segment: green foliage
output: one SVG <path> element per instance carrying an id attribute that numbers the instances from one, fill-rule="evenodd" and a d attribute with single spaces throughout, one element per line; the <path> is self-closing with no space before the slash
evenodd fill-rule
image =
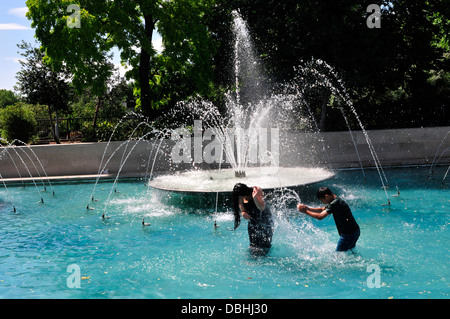
<path id="1" fill-rule="evenodd" d="M 107 64 L 108 58 L 108 52 L 114 45 L 107 36 L 108 31 L 104 29 L 105 20 L 107 20 L 109 1 L 97 1 L 83 0 L 79 1 L 59 0 L 52 1 L 40 0 L 27 0 L 28 11 L 27 16 L 32 22 L 32 26 L 35 30 L 35 35 L 42 45 L 42 50 L 45 55 L 45 63 L 52 66 L 56 70 L 68 69 L 73 76 L 73 84 L 79 91 L 87 85 L 95 84 L 95 94 L 102 94 L 106 89 L 105 83 L 112 71 Z M 69 27 L 67 22 L 73 12 L 68 12 L 67 7 L 72 4 L 78 4 L 80 8 L 81 28 Z"/>
<path id="2" fill-rule="evenodd" d="M 215 19 L 211 21 L 210 29 L 222 47 L 214 58 L 216 69 L 216 83 L 224 83 L 230 66 L 232 43 L 229 37 L 229 15 L 231 10 L 238 8 L 248 24 L 258 52 L 273 82 L 289 81 L 294 75 L 294 67 L 311 58 L 322 59 L 334 67 L 341 76 L 356 107 L 369 128 L 385 128 L 432 125 L 448 125 L 450 118 L 448 110 L 450 99 L 445 88 L 445 76 L 450 70 L 449 49 L 448 45 L 450 30 L 450 7 L 447 0 L 432 1 L 414 0 L 401 0 L 376 2 L 382 7 L 381 29 L 369 29 L 366 24 L 368 5 L 375 2 L 368 0 L 356 2 L 341 0 L 331 1 L 299 0 L 225 0 L 218 2 L 214 9 Z M 440 73 L 440 81 L 435 81 L 429 77 Z M 335 113 L 329 112 L 326 117 L 331 121 Z"/>
<path id="3" fill-rule="evenodd" d="M 12 105 L 19 101 L 19 97 L 13 92 L 8 90 L 2 89 L 0 91 L 0 109 L 1 109 L 9 105 Z"/>
<path id="4" fill-rule="evenodd" d="M 450 18 L 450 7 L 447 0 L 426 1 L 420 0 L 383 0 L 378 2 L 382 9 L 381 29 L 369 29 L 366 24 L 368 6 L 373 0 L 354 1 L 278 0 L 90 0 L 27 0 L 28 14 L 42 47 L 39 51 L 46 66 L 51 66 L 52 71 L 67 71 L 71 76 L 71 85 L 77 89 L 78 96 L 68 110 L 74 116 L 120 116 L 124 111 L 122 106 L 124 95 L 130 100 L 131 86 L 112 97 L 108 83 L 113 71 L 109 64 L 111 48 L 117 47 L 120 51 L 122 63 L 131 66 L 126 78 L 133 80 L 136 108 L 153 120 L 166 113 L 180 101 L 199 95 L 220 104 L 232 81 L 233 42 L 231 30 L 231 10 L 238 9 L 248 23 L 258 53 L 272 82 L 291 81 L 295 74 L 294 67 L 312 58 L 322 59 L 334 67 L 343 79 L 356 108 L 367 128 L 384 128 L 435 125 L 447 125 L 450 121 L 449 102 L 450 54 L 449 50 Z M 346 129 L 344 121 L 333 121 L 339 116 L 339 102 L 320 95 L 313 111 L 325 130 Z M 81 9 L 80 14 L 81 28 L 68 28 L 67 23 L 72 13 L 66 10 L 69 4 L 78 4 Z M 155 30 L 163 36 L 164 51 L 159 55 L 152 46 L 152 37 Z M 101 131 L 108 131 L 102 119 L 98 123 Z M 35 98 L 34 103 L 46 104 L 40 99 Z M 45 102 L 55 108 L 61 107 L 55 103 Z M 92 139 L 97 138 L 92 127 Z"/>
<path id="5" fill-rule="evenodd" d="M 36 128 L 37 124 L 32 111 L 23 103 L 18 102 L 18 103 L 8 106 L 0 111 L 0 125 L 1 133 L 2 137 L 10 141 L 17 139 L 27 143 L 31 140 L 32 136 L 36 133 Z"/>
<path id="6" fill-rule="evenodd" d="M 91 141 L 108 141 L 114 129 L 114 124 L 110 122 L 105 120 L 98 123 L 97 122 L 97 127 L 94 129 L 91 125 L 87 125 L 82 129 L 83 139 L 84 142 Z"/>
<path id="7" fill-rule="evenodd" d="M 21 62 L 21 69 L 17 74 L 17 87 L 21 93 L 25 96 L 25 101 L 34 104 L 46 105 L 50 108 L 49 113 L 57 111 L 63 112 L 68 110 L 68 104 L 72 96 L 72 89 L 69 83 L 68 79 L 70 75 L 66 70 L 55 71 L 52 67 L 48 66 L 44 62 L 45 55 L 39 49 L 34 47 L 30 44 L 24 42 L 18 46 L 21 50 L 21 54 L 26 60 Z"/>
<path id="8" fill-rule="evenodd" d="M 444 50 L 445 52 L 450 53 L 450 7 L 448 1 L 427 1 L 427 5 L 431 8 L 426 14 L 427 19 L 436 27 L 436 31 L 433 35 L 432 45 L 436 47 Z"/>
<path id="9" fill-rule="evenodd" d="M 90 124 L 86 124 L 81 128 L 81 132 L 83 136 L 83 142 L 88 142 L 95 141 L 101 142 L 107 141 L 111 138 L 112 141 L 123 141 L 132 138 L 138 139 L 140 137 L 148 133 L 149 131 L 148 126 L 144 125 L 138 126 L 142 119 L 128 118 L 130 119 L 123 119 L 120 125 L 114 130 L 120 119 L 116 119 L 112 119 L 104 120 L 99 121 L 95 130 Z M 111 134 L 114 132 L 114 135 Z"/>
<path id="10" fill-rule="evenodd" d="M 133 105 L 134 101 L 133 92 L 133 83 L 127 84 L 124 79 L 120 79 L 114 83 L 109 80 L 108 91 L 103 94 L 101 98 L 101 106 L 98 113 L 98 118 L 104 118 L 111 117 L 119 118 L 125 115 L 126 111 L 126 105 Z M 93 92 L 91 88 L 86 88 L 81 94 L 77 95 L 75 99 L 70 103 L 69 108 L 70 113 L 68 117 L 79 118 L 93 118 L 95 115 L 95 110 L 98 103 L 98 98 L 94 96 Z"/>
<path id="11" fill-rule="evenodd" d="M 213 4 L 213 0 L 180 0 L 176 1 L 154 0 L 120 0 L 116 1 L 100 0 L 80 0 L 76 1 L 60 0 L 53 1 L 41 0 L 27 0 L 27 6 L 29 10 L 27 15 L 36 31 L 36 37 L 42 44 L 42 48 L 46 55 L 45 62 L 57 69 L 67 68 L 73 75 L 73 84 L 79 91 L 91 85 L 94 95 L 101 96 L 107 89 L 105 83 L 112 73 L 106 66 L 109 56 L 109 52 L 114 46 L 120 49 L 122 62 L 131 65 L 132 69 L 127 76 L 133 78 L 138 88 L 134 91 L 139 94 L 138 103 L 145 114 L 154 119 L 157 114 L 156 110 L 172 101 L 173 96 L 169 96 L 168 89 L 172 91 L 173 85 L 167 85 L 174 80 L 177 85 L 187 80 L 191 83 L 189 94 L 204 89 L 211 78 L 211 58 L 208 34 L 204 19 L 209 7 Z M 156 65 L 161 66 L 161 62 L 152 46 L 152 35 L 157 25 L 163 36 L 167 54 L 170 58 L 169 65 L 156 69 Z M 66 11 L 68 4 L 78 4 L 81 9 L 80 14 L 81 28 L 68 28 L 67 23 L 71 13 Z M 165 67 L 174 72 L 163 80 Z M 184 86 L 180 91 L 185 92 Z"/>

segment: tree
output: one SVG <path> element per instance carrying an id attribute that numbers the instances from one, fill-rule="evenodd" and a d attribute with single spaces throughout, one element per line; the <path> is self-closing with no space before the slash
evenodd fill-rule
<path id="1" fill-rule="evenodd" d="M 0 109 L 1 109 L 9 105 L 12 105 L 19 101 L 19 98 L 13 91 L 2 89 L 0 91 Z"/>
<path id="2" fill-rule="evenodd" d="M 152 119 L 157 118 L 157 112 L 152 104 L 152 95 L 151 84 L 153 75 L 151 69 L 156 53 L 152 45 L 152 35 L 157 25 L 163 34 L 166 48 L 171 52 L 178 52 L 172 55 L 180 66 L 193 65 L 200 70 L 199 78 L 203 77 L 211 59 L 204 56 L 206 44 L 197 41 L 206 37 L 200 35 L 208 32 L 202 21 L 206 10 L 214 2 L 210 0 L 117 0 L 113 1 L 105 0 L 57 0 L 53 1 L 41 0 L 26 0 L 29 10 L 27 17 L 32 20 L 32 27 L 36 29 L 36 35 L 46 53 L 46 62 L 57 68 L 66 66 L 74 76 L 73 80 L 75 87 L 81 87 L 88 83 L 105 83 L 111 72 L 102 67 L 109 58 L 108 52 L 114 47 L 118 47 L 121 52 L 122 62 L 132 66 L 132 70 L 127 74 L 136 80 L 136 92 L 139 96 L 138 103 L 145 115 Z M 69 4 L 78 4 L 79 11 L 66 11 Z M 80 29 L 71 24 L 73 17 L 80 20 Z M 190 48 L 195 48 L 192 54 L 185 54 Z"/>
<path id="3" fill-rule="evenodd" d="M 378 2 L 381 8 L 381 29 L 369 29 L 365 23 L 369 15 L 366 11 L 372 0 L 357 1 L 277 0 L 224 0 L 217 4 L 216 11 L 227 13 L 221 18 L 219 13 L 211 26 L 213 33 L 217 31 L 220 42 L 226 44 L 228 28 L 224 27 L 229 19 L 227 15 L 233 9 L 239 9 L 248 24 L 258 52 L 271 78 L 276 82 L 289 81 L 295 74 L 294 67 L 314 57 L 325 61 L 334 67 L 345 83 L 359 113 L 369 128 L 383 128 L 428 125 L 446 125 L 449 120 L 449 112 L 444 110 L 449 104 L 448 91 L 449 53 L 448 48 L 450 21 L 448 0 L 431 1 L 415 0 L 399 0 Z M 213 61 L 226 61 L 232 48 L 228 44 L 228 50 L 219 50 Z M 226 63 L 221 63 L 221 70 L 216 70 L 217 74 L 226 74 Z M 326 129 L 337 129 L 331 125 L 332 121 L 325 121 Z M 322 108 L 319 102 L 317 109 L 318 114 Z M 334 113 L 329 113 L 326 118 L 331 118 Z"/>
<path id="4" fill-rule="evenodd" d="M 29 142 L 35 132 L 37 124 L 32 112 L 28 109 L 24 103 L 19 102 L 15 104 L 7 106 L 3 109 L 0 109 L 0 123 L 1 135 L 9 141 L 11 142 L 16 139 L 21 141 L 25 143 Z M 14 143 L 18 145 L 21 143 Z"/>
<path id="5" fill-rule="evenodd" d="M 24 99 L 27 103 L 46 105 L 48 108 L 48 113 L 52 128 L 52 133 L 56 143 L 60 143 L 55 131 L 53 123 L 53 113 L 56 112 L 66 111 L 73 92 L 68 80 L 70 74 L 66 71 L 57 72 L 44 63 L 44 54 L 37 48 L 32 47 L 32 45 L 25 42 L 17 46 L 24 52 L 19 53 L 26 59 L 24 61 L 20 61 L 21 65 L 21 70 L 16 74 L 17 81 L 17 89 L 24 95 Z"/>

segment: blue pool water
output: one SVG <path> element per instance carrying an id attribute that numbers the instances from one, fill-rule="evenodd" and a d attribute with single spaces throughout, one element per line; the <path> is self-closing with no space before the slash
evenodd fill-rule
<path id="1" fill-rule="evenodd" d="M 177 195 L 173 194 L 171 204 L 163 204 L 141 181 L 121 182 L 118 186 L 119 193 L 113 193 L 108 208 L 110 219 L 102 221 L 101 213 L 113 183 L 99 183 L 95 196 L 100 200 L 90 205 L 97 210 L 85 210 L 93 187 L 92 183 L 54 184 L 56 196 L 52 197 L 50 192 L 42 193 L 45 204 L 39 204 L 40 198 L 33 185 L 26 188 L 8 187 L 18 212 L 12 213 L 7 193 L 3 187 L 0 191 L 0 298 L 9 298 L 449 298 L 450 190 L 439 185 L 446 168 L 438 168 L 432 179 L 427 179 L 428 168 L 405 168 L 385 170 L 391 185 L 388 195 L 395 195 L 395 186 L 400 187 L 400 197 L 391 197 L 391 206 L 382 206 L 387 200 L 376 171 L 366 170 L 367 181 L 363 181 L 361 171 L 340 171 L 334 178 L 323 183 L 348 202 L 361 228 L 361 236 L 355 253 L 334 253 L 338 236 L 331 216 L 320 222 L 295 212 L 294 203 L 275 208 L 276 224 L 272 249 L 267 257 L 255 259 L 249 255 L 246 220 L 236 232 L 227 231 L 233 224 L 231 209 L 222 208 L 216 214 L 213 209 L 191 207 L 177 202 Z M 75 264 L 80 270 L 80 288 L 68 288 L 67 277 L 78 275 L 68 271 L 68 266 Z M 299 196 L 310 205 L 319 205 L 311 197 L 299 191 Z M 152 226 L 142 228 L 142 217 Z M 213 226 L 215 220 L 221 226 L 215 230 Z M 379 277 L 379 289 L 375 283 Z"/>

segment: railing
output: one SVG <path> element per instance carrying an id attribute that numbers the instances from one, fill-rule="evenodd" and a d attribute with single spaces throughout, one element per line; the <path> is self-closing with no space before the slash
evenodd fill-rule
<path id="1" fill-rule="evenodd" d="M 57 118 L 53 119 L 53 124 L 56 128 L 56 133 L 61 142 L 78 142 L 86 138 L 83 134 L 89 127 L 92 129 L 94 118 L 90 117 L 79 117 L 77 118 Z M 47 144 L 54 141 L 52 130 L 52 122 L 48 119 L 37 119 L 37 140 L 35 140 L 34 144 Z M 123 118 L 116 117 L 97 117 L 97 125 L 105 121 L 105 120 L 115 125 Z M 136 117 L 131 116 L 122 119 L 125 121 L 128 120 L 136 119 Z"/>

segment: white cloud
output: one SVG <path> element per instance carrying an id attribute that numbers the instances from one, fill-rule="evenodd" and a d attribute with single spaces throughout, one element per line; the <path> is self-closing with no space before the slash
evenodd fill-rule
<path id="1" fill-rule="evenodd" d="M 13 8 L 9 10 L 8 9 L 8 14 L 9 14 L 22 18 L 26 18 L 26 13 L 28 12 L 28 8 L 26 7 L 22 7 L 18 8 Z"/>
<path id="2" fill-rule="evenodd" d="M 0 24 L 0 30 L 26 30 L 31 29 L 27 27 L 16 23 L 7 23 L 5 24 Z"/>
<path id="3" fill-rule="evenodd" d="M 26 62 L 27 60 L 22 58 L 16 57 L 5 57 L 4 60 L 9 61 L 11 61 L 15 63 L 19 63 L 21 61 Z"/>

